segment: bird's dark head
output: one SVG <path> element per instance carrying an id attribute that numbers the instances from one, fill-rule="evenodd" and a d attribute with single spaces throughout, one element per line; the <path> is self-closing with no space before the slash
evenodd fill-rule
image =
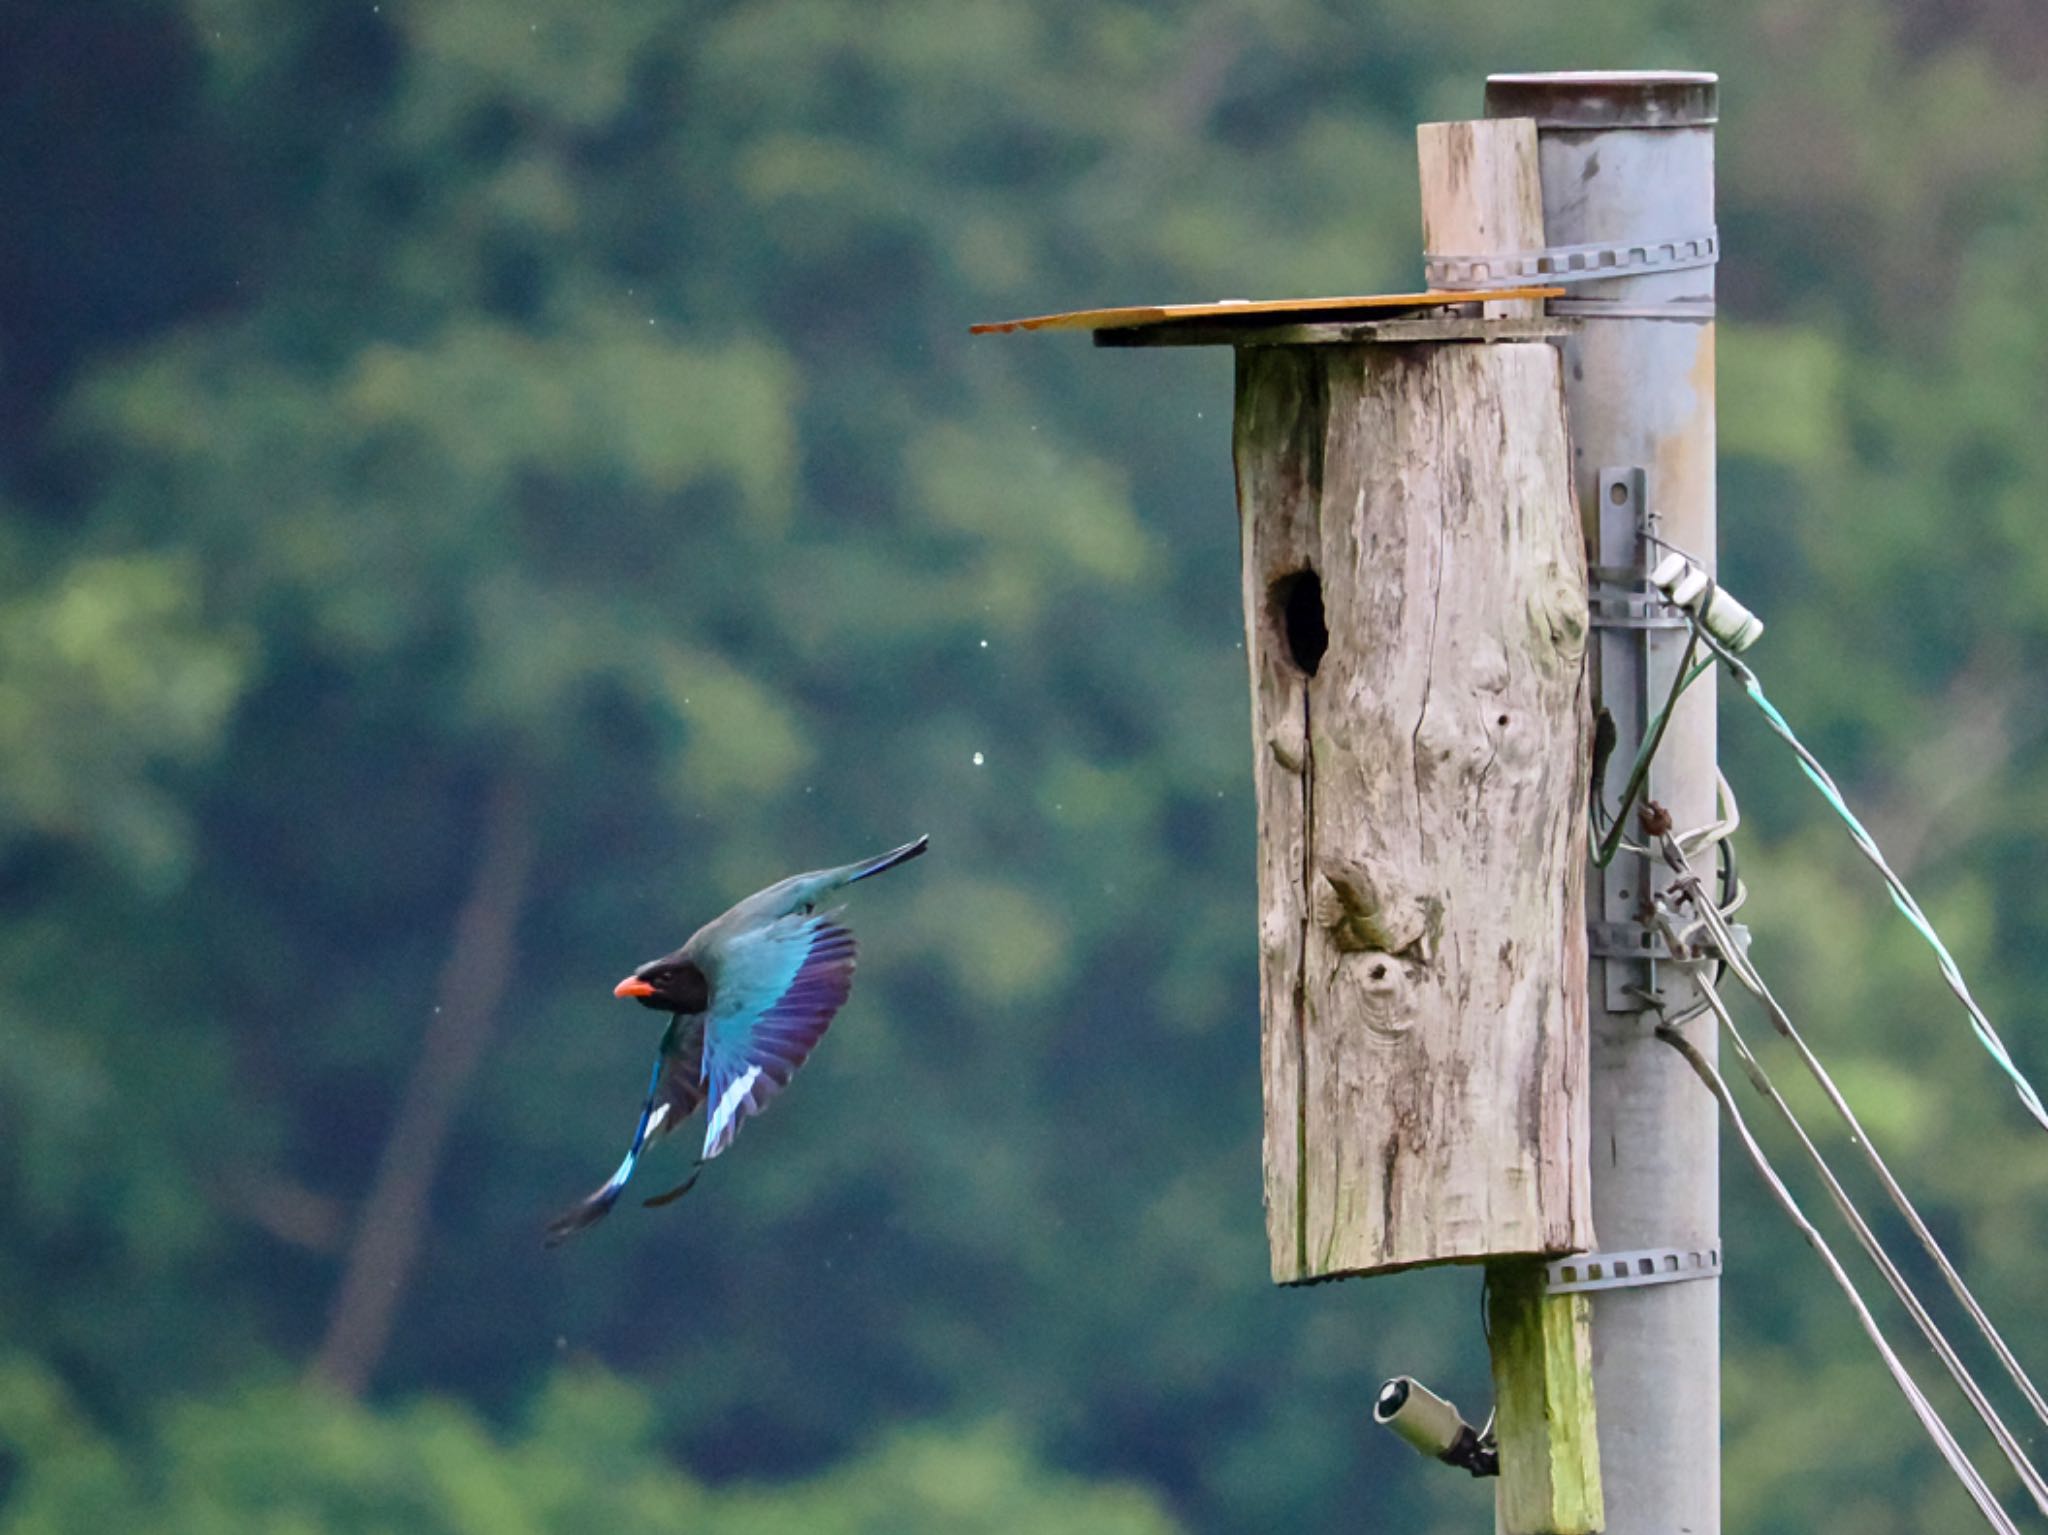
<path id="1" fill-rule="evenodd" d="M 694 962 L 672 955 L 643 964 L 615 987 L 615 996 L 634 999 L 650 1009 L 672 1013 L 694 1013 L 703 1011 L 708 1001 L 708 984 L 702 971 Z"/>

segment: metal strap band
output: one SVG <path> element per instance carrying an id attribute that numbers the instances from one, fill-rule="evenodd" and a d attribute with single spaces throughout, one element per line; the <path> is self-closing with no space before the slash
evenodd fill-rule
<path id="1" fill-rule="evenodd" d="M 1593 298 L 1559 298 L 1548 301 L 1547 312 L 1555 317 L 1585 319 L 1649 319 L 1672 320 L 1690 323 L 1709 323 L 1715 318 L 1715 305 L 1712 299 L 1682 299 L 1650 304 Z"/>
<path id="2" fill-rule="evenodd" d="M 1546 1287 L 1552 1295 L 1644 1286 L 1721 1277 L 1722 1259 L 1719 1247 L 1696 1249 L 1659 1248 L 1625 1252 L 1580 1254 L 1556 1260 L 1545 1266 Z"/>
<path id="3" fill-rule="evenodd" d="M 1590 604 L 1590 623 L 1596 628 L 1631 629 L 1683 629 L 1687 627 L 1687 620 L 1662 602 L 1648 599 L 1596 598 Z"/>
<path id="4" fill-rule="evenodd" d="M 1593 958 L 1669 961 L 1673 958 L 1670 948 L 1661 933 L 1639 922 L 1588 922 L 1588 954 Z M 1750 930 L 1742 924 L 1730 924 L 1730 930 L 1746 954 Z M 1700 953 L 1716 952 L 1710 944 L 1699 944 Z M 1691 944 L 1692 940 L 1688 935 L 1685 941 Z"/>
<path id="5" fill-rule="evenodd" d="M 1662 934 L 1640 924 L 1621 922 L 1589 922 L 1588 927 L 1588 954 L 1593 958 L 1669 960 L 1673 956 Z"/>
<path id="6" fill-rule="evenodd" d="M 1549 247 L 1540 250 L 1487 255 L 1425 254 L 1425 274 L 1430 288 L 1444 290 L 1491 287 L 1506 282 L 1571 284 L 1712 266 L 1718 262 L 1718 231 L 1710 230 L 1700 234 L 1655 241 Z"/>
<path id="7" fill-rule="evenodd" d="M 1641 585 L 1641 572 L 1631 572 L 1634 582 L 1601 580 L 1597 571 L 1589 600 L 1590 623 L 1596 628 L 1641 629 L 1685 629 L 1689 621 L 1682 611 Z"/>

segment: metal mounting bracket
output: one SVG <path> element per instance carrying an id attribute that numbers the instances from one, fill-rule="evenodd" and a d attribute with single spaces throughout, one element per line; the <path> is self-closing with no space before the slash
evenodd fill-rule
<path id="1" fill-rule="evenodd" d="M 1660 1248 L 1611 1253 L 1576 1254 L 1545 1264 L 1545 1282 L 1550 1294 L 1563 1294 L 1655 1285 L 1701 1279 L 1720 1278 L 1723 1262 L 1719 1246 L 1694 1249 Z"/>
<path id="2" fill-rule="evenodd" d="M 1667 695 L 1682 651 L 1674 631 L 1685 628 L 1684 619 L 1648 584 L 1652 550 L 1646 535 L 1656 531 L 1643 467 L 1599 468 L 1596 479 L 1598 534 L 1591 616 L 1598 658 L 1598 702 L 1613 716 L 1618 742 L 1608 766 L 1626 772 L 1663 697 Z M 1660 968 L 1671 956 L 1646 920 L 1659 871 L 1648 857 L 1622 849 L 1605 868 L 1596 870 L 1598 893 L 1589 916 L 1589 951 L 1608 1013 L 1634 1013 L 1659 1005 L 1665 999 Z M 1657 772 L 1654 762 L 1645 793 L 1654 798 Z"/>

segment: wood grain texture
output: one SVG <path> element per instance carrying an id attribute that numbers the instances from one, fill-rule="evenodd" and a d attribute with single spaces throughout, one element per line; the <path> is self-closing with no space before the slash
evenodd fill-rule
<path id="1" fill-rule="evenodd" d="M 1535 123 L 1529 119 L 1493 119 L 1419 124 L 1417 138 L 1425 250 L 1445 255 L 1482 256 L 1540 250 L 1545 242 Z M 1487 317 L 1533 316 L 1542 313 L 1543 300 L 1525 297 L 1488 300 L 1483 309 Z"/>
<path id="2" fill-rule="evenodd" d="M 1557 353 L 1541 344 L 1249 348 L 1238 353 L 1236 441 L 1260 841 L 1260 940 L 1267 1216 L 1274 1279 L 1297 1282 L 1432 1263 L 1581 1250 L 1592 1244 L 1587 1177 L 1583 815 L 1587 773 L 1585 561 L 1569 481 Z M 1292 577 L 1319 575 L 1328 648 L 1308 676 L 1289 640 L 1285 599 Z"/>
<path id="3" fill-rule="evenodd" d="M 1510 1259 L 1488 1265 L 1489 1345 L 1495 1380 L 1501 1477 L 1496 1490 L 1499 1535 L 1579 1535 L 1604 1524 L 1592 1382 L 1590 1305 L 1582 1295 L 1547 1296 L 1537 1262 Z M 1546 245 L 1535 125 L 1525 118 L 1423 125 L 1417 133 L 1425 243 L 1434 251 L 1476 258 L 1537 250 Z M 1486 305 L 1487 323 L 1502 326 L 1538 323 L 1531 315 L 1542 306 L 1512 302 Z M 1572 998 L 1576 1028 L 1583 1028 L 1584 988 Z"/>
<path id="4" fill-rule="evenodd" d="M 1291 657 L 1279 613 L 1272 611 L 1272 587 L 1287 574 L 1304 569 L 1320 543 L 1324 441 L 1328 414 L 1323 351 L 1285 348 L 1238 352 L 1234 448 L 1243 556 L 1243 598 L 1252 680 L 1260 894 L 1260 971 L 1267 1219 L 1275 1279 L 1302 1277 L 1309 1269 L 1303 1164 L 1308 1118 L 1305 1077 L 1308 829 L 1313 816 L 1307 686 Z"/>
<path id="5" fill-rule="evenodd" d="M 1589 1535 L 1604 1528 L 1605 1519 L 1594 1411 L 1588 1297 L 1577 1293 L 1553 1295 L 1545 1291 L 1540 1263 L 1514 1260 L 1489 1265 L 1487 1277 L 1488 1318 L 1500 1463 L 1497 1505 L 1499 1535 Z"/>

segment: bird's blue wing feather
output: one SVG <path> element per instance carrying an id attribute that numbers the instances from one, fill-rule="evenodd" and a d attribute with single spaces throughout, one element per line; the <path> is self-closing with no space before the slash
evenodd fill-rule
<path id="1" fill-rule="evenodd" d="M 702 1157 L 707 1161 L 729 1147 L 741 1124 L 779 1093 L 814 1048 L 850 992 L 856 954 L 853 933 L 828 917 L 808 917 L 779 921 L 735 940 L 722 960 L 703 1051 L 709 1109 Z"/>

